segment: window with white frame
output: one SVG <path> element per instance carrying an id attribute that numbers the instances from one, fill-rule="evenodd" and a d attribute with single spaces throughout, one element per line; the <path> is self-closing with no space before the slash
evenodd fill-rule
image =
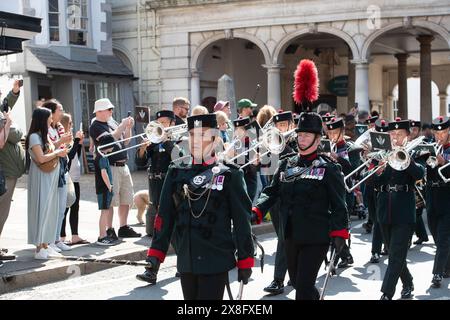
<path id="1" fill-rule="evenodd" d="M 60 41 L 60 37 L 59 10 L 59 0 L 50 0 L 48 1 L 49 23 L 49 31 L 50 41 L 54 41 L 55 42 Z"/>
<path id="2" fill-rule="evenodd" d="M 67 0 L 68 30 L 69 28 L 69 44 L 73 45 L 77 45 L 86 46 L 88 37 L 88 0 Z"/>

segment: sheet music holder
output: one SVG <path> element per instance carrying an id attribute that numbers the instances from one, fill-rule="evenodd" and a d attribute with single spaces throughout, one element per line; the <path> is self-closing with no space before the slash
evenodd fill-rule
<path id="1" fill-rule="evenodd" d="M 373 150 L 384 150 L 388 151 L 392 150 L 392 146 L 390 137 L 389 133 L 379 132 L 370 132 L 371 142 Z"/>

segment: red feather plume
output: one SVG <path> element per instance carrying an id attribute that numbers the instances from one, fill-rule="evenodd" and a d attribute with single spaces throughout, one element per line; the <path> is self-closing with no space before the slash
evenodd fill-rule
<path id="1" fill-rule="evenodd" d="M 313 61 L 308 59 L 304 59 L 300 61 L 294 74 L 295 79 L 294 82 L 294 88 L 293 97 L 295 102 L 300 105 L 303 103 L 310 103 L 316 101 L 318 98 L 318 88 L 319 84 L 318 73 L 317 69 Z"/>

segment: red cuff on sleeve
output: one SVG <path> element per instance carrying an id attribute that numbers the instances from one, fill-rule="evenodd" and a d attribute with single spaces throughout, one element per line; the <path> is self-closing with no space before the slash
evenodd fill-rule
<path id="1" fill-rule="evenodd" d="M 254 207 L 252 208 L 252 212 L 253 212 L 257 215 L 257 219 L 256 224 L 260 224 L 261 223 L 263 219 L 263 215 L 260 209 L 256 207 Z"/>
<path id="2" fill-rule="evenodd" d="M 254 267 L 254 258 L 252 257 L 250 257 L 245 259 L 237 261 L 237 267 L 240 269 L 248 269 Z"/>
<path id="3" fill-rule="evenodd" d="M 339 237 L 344 239 L 348 239 L 349 237 L 349 233 L 347 229 L 344 229 L 340 230 L 335 230 L 330 232 L 330 237 L 334 238 L 335 237 Z"/>
<path id="4" fill-rule="evenodd" d="M 161 263 L 163 263 L 165 259 L 166 254 L 165 253 L 161 251 L 156 249 L 150 248 L 147 253 L 147 257 L 153 256 L 154 257 L 158 258 Z"/>

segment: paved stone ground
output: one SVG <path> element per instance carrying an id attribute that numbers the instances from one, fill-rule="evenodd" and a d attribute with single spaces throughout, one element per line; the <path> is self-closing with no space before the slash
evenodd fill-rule
<path id="1" fill-rule="evenodd" d="M 174 275 L 176 271 L 175 265 L 177 257 L 169 256 L 161 267 L 157 284 L 153 286 L 148 285 L 135 279 L 135 275 L 143 271 L 140 267 L 121 266 L 84 276 L 77 276 L 77 269 L 71 269 L 72 276 L 67 280 L 25 289 L 0 296 L 0 299 L 25 299 L 29 300 L 40 299 L 85 299 L 116 300 L 141 299 L 164 300 L 178 300 L 183 298 L 179 281 Z M 354 240 L 351 248 L 355 259 L 355 265 L 347 269 L 339 269 L 338 276 L 331 279 L 328 286 L 326 300 L 377 300 L 381 296 L 380 291 L 382 280 L 387 264 L 387 258 L 383 258 L 379 264 L 371 264 L 367 263 L 370 257 L 370 234 L 365 234 L 361 227 L 361 222 L 357 222 L 354 231 Z M 449 279 L 444 280 L 442 288 L 438 289 L 430 289 L 431 272 L 434 258 L 434 246 L 431 242 L 425 245 L 411 247 L 408 257 L 409 267 L 414 278 L 415 290 L 414 299 L 423 300 L 450 300 Z M 275 234 L 271 233 L 260 237 L 266 252 L 266 264 L 263 275 L 259 268 L 254 268 L 251 282 L 244 288 L 244 300 L 272 299 L 281 300 L 295 298 L 295 292 L 291 287 L 287 287 L 284 294 L 277 296 L 267 296 L 262 289 L 271 282 L 273 273 L 276 244 Z M 238 292 L 237 274 L 236 270 L 231 270 L 230 275 L 231 286 L 234 296 Z M 318 288 L 322 287 L 326 272 L 322 266 L 317 283 Z M 399 298 L 401 287 L 399 282 L 395 298 Z M 229 298 L 225 292 L 225 299 Z"/>

